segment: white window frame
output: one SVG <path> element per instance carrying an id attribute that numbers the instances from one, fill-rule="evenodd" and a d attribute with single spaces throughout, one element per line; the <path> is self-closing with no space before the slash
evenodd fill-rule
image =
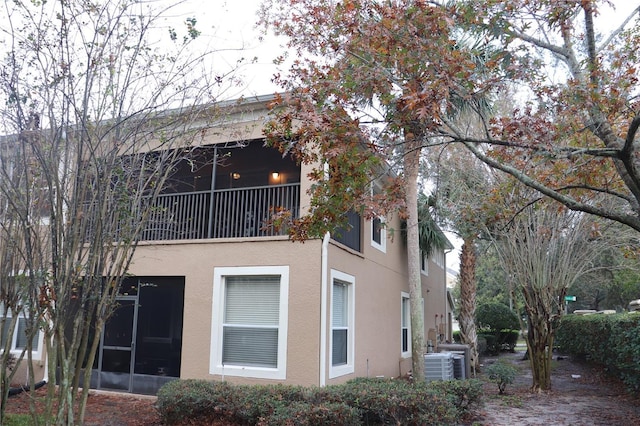
<path id="1" fill-rule="evenodd" d="M 435 264 L 439 266 L 440 268 L 444 268 L 445 260 L 445 254 L 444 250 L 434 250 L 433 259 Z"/>
<path id="2" fill-rule="evenodd" d="M 387 238 L 386 233 L 386 217 L 379 216 L 370 220 L 371 246 L 376 249 L 386 254 L 386 242 Z M 374 182 L 371 186 L 371 197 L 380 192 L 380 185 Z M 379 222 L 380 228 L 380 242 L 374 240 L 375 232 L 376 222 Z"/>
<path id="3" fill-rule="evenodd" d="M 371 231 L 371 246 L 380 251 L 386 254 L 386 225 L 385 227 L 386 222 L 383 217 L 377 217 L 370 221 L 371 227 L 370 225 Z M 380 225 L 380 242 L 375 241 L 374 237 L 375 235 L 375 221 L 379 221 Z"/>
<path id="4" fill-rule="evenodd" d="M 401 301 L 400 312 L 401 316 L 400 321 L 400 328 L 401 332 L 400 337 L 400 341 L 401 357 L 406 358 L 411 357 L 412 353 L 411 328 L 410 300 L 410 295 L 405 292 L 401 292 Z M 407 331 L 407 347 L 405 351 L 403 345 L 403 336 L 405 328 Z"/>
<path id="5" fill-rule="evenodd" d="M 429 273 L 429 258 L 426 253 L 427 252 L 421 251 L 421 265 L 420 269 L 422 274 L 428 277 Z"/>
<path id="6" fill-rule="evenodd" d="M 333 296 L 334 284 L 337 282 L 347 285 L 347 306 L 348 310 L 347 315 L 347 363 L 334 366 L 332 357 L 333 353 L 333 325 L 331 322 L 331 329 L 329 349 L 329 378 L 334 378 L 350 374 L 354 372 L 355 347 L 355 277 L 351 275 L 332 269 L 330 274 L 331 278 L 331 290 L 330 294 L 331 306 L 329 317 L 329 321 L 332 322 L 334 309 L 333 302 Z"/>
<path id="7" fill-rule="evenodd" d="M 254 267 L 214 267 L 214 277 L 212 311 L 213 313 L 212 322 L 209 373 L 219 375 L 282 380 L 286 379 L 287 353 L 288 321 L 289 266 L 256 266 Z M 280 275 L 280 283 L 277 368 L 230 365 L 222 363 L 223 351 L 223 328 L 225 308 L 225 276 L 247 276 L 250 275 Z"/>
<path id="8" fill-rule="evenodd" d="M 20 320 L 26 320 L 27 316 L 24 310 L 19 313 L 19 317 L 15 325 L 14 331 L 12 337 L 11 348 L 10 352 L 15 355 L 18 356 L 22 354 L 22 352 L 25 348 L 20 348 L 16 347 L 18 337 Z M 32 350 L 32 359 L 38 361 L 42 359 L 42 350 L 44 342 L 44 334 L 40 328 L 36 337 L 37 345 L 37 350 Z M 7 323 L 11 322 L 13 317 L 10 310 L 6 315 L 6 319 Z M 0 306 L 0 310 L 3 315 L 4 313 L 4 306 Z M 3 346 L 0 351 L 4 349 Z"/>

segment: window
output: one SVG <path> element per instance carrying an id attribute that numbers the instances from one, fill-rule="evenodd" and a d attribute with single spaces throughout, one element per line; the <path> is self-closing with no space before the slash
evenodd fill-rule
<path id="1" fill-rule="evenodd" d="M 445 254 L 443 250 L 435 250 L 433 256 L 433 260 L 439 267 L 443 268 L 445 263 Z"/>
<path id="2" fill-rule="evenodd" d="M 333 270 L 331 271 L 332 283 L 331 306 L 331 341 L 330 345 L 331 359 L 330 378 L 336 377 L 351 373 L 354 371 L 354 319 L 354 286 L 355 280 L 352 276 Z"/>
<path id="3" fill-rule="evenodd" d="M 361 248 L 361 217 L 356 211 L 351 210 L 346 213 L 347 223 L 345 227 L 338 228 L 333 232 L 332 237 L 335 241 L 339 242 L 352 249 L 360 252 Z"/>
<path id="4" fill-rule="evenodd" d="M 15 324 L 15 328 L 12 336 L 11 351 L 17 354 L 21 353 L 26 348 L 28 339 L 27 330 L 28 322 L 24 313 L 21 313 Z M 42 345 L 42 333 L 39 331 L 33 334 L 31 344 L 33 358 L 37 360 L 41 359 L 40 353 L 40 349 Z M 0 348 L 4 348 L 6 343 L 7 336 L 9 335 L 9 329 L 12 324 L 12 318 L 11 313 L 9 310 L 2 331 L 2 335 L 0 341 Z M 4 309 L 0 307 L 0 311 L 4 311 Z"/>
<path id="5" fill-rule="evenodd" d="M 375 218 L 371 220 L 371 245 L 375 248 L 383 252 L 386 252 L 386 234 L 385 223 L 383 218 Z"/>
<path id="6" fill-rule="evenodd" d="M 376 217 L 371 220 L 371 246 L 383 252 L 386 252 L 386 234 L 385 219 L 382 217 Z M 372 199 L 382 196 L 381 188 L 378 183 L 373 183 L 371 186 L 371 193 Z"/>
<path id="7" fill-rule="evenodd" d="M 288 302 L 288 266 L 268 266 L 262 267 L 215 268 L 214 273 L 213 326 L 212 330 L 210 374 L 275 379 L 286 379 L 286 357 Z"/>
<path id="8" fill-rule="evenodd" d="M 421 254 L 421 273 L 428 276 L 429 272 L 428 264 L 429 260 L 428 256 L 427 256 L 426 252 L 422 251 Z"/>
<path id="9" fill-rule="evenodd" d="M 410 301 L 409 294 L 403 292 L 401 296 L 401 354 L 403 357 L 407 357 L 411 356 L 411 349 L 410 306 Z"/>

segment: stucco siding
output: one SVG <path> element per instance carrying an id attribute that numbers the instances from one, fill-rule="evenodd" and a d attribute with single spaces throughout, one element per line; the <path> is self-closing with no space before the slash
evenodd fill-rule
<path id="1" fill-rule="evenodd" d="M 181 378 L 222 379 L 218 376 L 209 374 L 213 305 L 213 276 L 215 267 L 267 266 L 289 266 L 288 324 L 286 382 L 293 384 L 312 385 L 318 382 L 318 372 L 320 297 L 320 265 L 321 243 L 318 239 L 303 243 L 293 243 L 284 239 L 278 240 L 249 240 L 224 242 L 201 242 L 177 244 L 143 245 L 138 248 L 130 273 L 145 276 L 185 276 L 185 306 L 184 311 Z M 229 376 L 224 379 L 239 383 L 258 383 L 264 380 Z"/>

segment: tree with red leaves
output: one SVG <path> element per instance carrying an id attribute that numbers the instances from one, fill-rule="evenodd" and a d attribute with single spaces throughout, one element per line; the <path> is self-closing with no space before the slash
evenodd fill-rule
<path id="1" fill-rule="evenodd" d="M 454 2 L 415 0 L 378 1 L 374 0 L 317 1 L 313 0 L 264 0 L 260 23 L 287 39 L 289 52 L 297 56 L 288 72 L 275 78 L 289 94 L 285 102 L 279 102 L 268 134 L 271 142 L 309 162 L 324 159 L 331 165 L 328 179 L 322 166 L 316 170 L 312 212 L 293 226 L 294 235 L 303 238 L 331 229 L 344 211 L 361 205 L 371 217 L 388 208 L 402 208 L 407 220 L 414 359 L 414 373 L 419 376 L 423 329 L 414 314 L 419 312 L 419 280 L 416 201 L 421 149 L 457 142 L 484 162 L 571 209 L 614 220 L 640 231 L 640 172 L 638 168 L 636 133 L 640 125 L 636 47 L 640 41 L 640 27 L 633 22 L 638 7 L 609 34 L 596 24 L 607 1 L 475 0 Z M 366 186 L 387 165 L 395 166 L 397 176 L 386 195 L 396 194 L 395 189 L 403 188 L 402 197 L 386 198 L 383 206 L 369 196 Z M 487 114 L 484 101 L 515 86 L 518 100 L 500 114 Z M 467 122 L 458 120 L 461 105 L 472 110 L 483 131 L 470 133 Z"/>

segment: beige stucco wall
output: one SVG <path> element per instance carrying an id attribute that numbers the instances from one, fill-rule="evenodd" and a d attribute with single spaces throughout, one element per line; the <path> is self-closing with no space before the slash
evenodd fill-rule
<path id="1" fill-rule="evenodd" d="M 321 260 L 322 240 L 313 240 L 302 243 L 292 243 L 284 237 L 274 238 L 254 238 L 227 240 L 210 240 L 156 244 L 143 244 L 138 248 L 130 273 L 141 276 L 185 276 L 185 301 L 181 377 L 220 380 L 222 376 L 209 374 L 211 343 L 214 268 L 248 266 L 289 266 L 288 325 L 286 382 L 291 384 L 310 385 L 322 385 L 320 377 Z M 340 383 L 354 377 L 374 376 L 396 377 L 409 371 L 411 367 L 411 359 L 401 357 L 401 295 L 408 292 L 405 245 L 398 233 L 387 239 L 384 253 L 371 246 L 370 224 L 366 221 L 363 227 L 362 253 L 358 253 L 332 241 L 328 246 L 327 287 L 330 288 L 330 272 L 334 270 L 353 276 L 355 280 L 355 346 L 354 373 L 329 379 L 330 361 L 330 290 L 326 294 L 326 328 L 325 384 Z M 423 276 L 423 290 L 425 302 L 425 329 L 431 328 L 436 314 L 445 313 L 444 271 L 432 262 L 429 267 L 429 276 Z M 224 379 L 236 383 L 273 383 L 279 381 L 228 376 Z M 389 226 L 399 225 L 392 221 Z"/>
<path id="2" fill-rule="evenodd" d="M 313 240 L 302 243 L 293 243 L 285 239 L 237 239 L 224 242 L 220 240 L 148 245 L 142 245 L 138 248 L 130 273 L 141 276 L 185 276 L 185 289 L 181 373 L 181 378 L 221 379 L 221 376 L 209 375 L 213 296 L 213 276 L 215 267 L 262 266 L 289 266 L 287 379 L 287 383 L 309 385 L 318 383 L 319 324 L 320 308 L 319 302 L 321 241 Z M 224 380 L 240 383 L 258 383 L 264 380 L 229 377 Z"/>
<path id="3" fill-rule="evenodd" d="M 426 340 L 433 339 L 434 332 L 437 339 L 432 343 L 436 346 L 439 333 L 445 334 L 444 340 L 446 340 L 447 331 L 447 307 L 445 273 L 445 269 L 434 262 L 433 259 L 429 259 L 428 276 L 422 275 L 423 291 L 425 303 L 425 331 L 427 334 Z"/>
<path id="4" fill-rule="evenodd" d="M 368 221 L 363 225 L 362 253 L 357 253 L 337 243 L 331 243 L 329 254 L 329 270 L 334 269 L 353 276 L 355 280 L 355 310 L 356 314 L 355 335 L 355 364 L 353 373 L 327 380 L 327 384 L 339 383 L 355 377 L 374 377 L 378 376 L 393 377 L 407 374 L 411 369 L 412 358 L 401 356 L 401 303 L 402 293 L 409 293 L 407 267 L 406 245 L 399 231 L 400 221 L 395 217 L 386 224 L 395 232 L 388 232 L 385 253 L 371 245 L 371 227 Z M 440 314 L 446 314 L 446 293 L 443 268 L 430 260 L 429 275 L 422 275 L 425 333 L 434 327 L 434 321 L 436 313 L 440 324 Z"/>
<path id="5" fill-rule="evenodd" d="M 11 386 L 23 386 L 30 383 L 29 375 L 29 371 L 27 359 L 26 360 L 27 355 L 25 353 L 25 357 L 21 362 L 16 365 L 16 372 L 11 382 Z M 43 355 L 47 352 L 43 349 L 40 359 L 34 359 L 32 365 L 35 382 L 36 383 L 42 380 L 46 380 L 45 373 L 46 372 L 45 363 L 46 357 Z"/>

